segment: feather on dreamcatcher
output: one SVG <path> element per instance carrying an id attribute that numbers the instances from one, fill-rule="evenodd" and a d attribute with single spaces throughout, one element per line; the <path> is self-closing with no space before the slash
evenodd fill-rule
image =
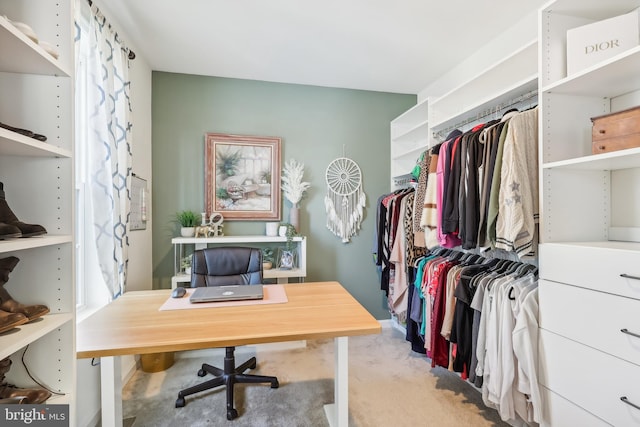
<path id="1" fill-rule="evenodd" d="M 363 216 L 363 210 L 366 203 L 366 196 L 362 188 L 362 181 L 361 170 L 355 161 L 345 157 L 335 159 L 330 163 L 326 170 L 327 193 L 325 197 L 325 207 L 327 215 L 326 227 L 341 239 L 343 243 L 349 243 L 351 236 L 356 234 L 360 227 Z"/>

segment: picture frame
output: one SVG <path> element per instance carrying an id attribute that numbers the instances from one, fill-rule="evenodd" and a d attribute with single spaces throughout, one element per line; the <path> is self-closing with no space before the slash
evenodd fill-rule
<path id="1" fill-rule="evenodd" d="M 224 216 L 225 220 L 245 220 L 268 221 L 281 220 L 281 190 L 280 185 L 281 163 L 281 137 L 253 136 L 213 133 L 205 133 L 205 205 L 207 216 L 217 211 Z"/>

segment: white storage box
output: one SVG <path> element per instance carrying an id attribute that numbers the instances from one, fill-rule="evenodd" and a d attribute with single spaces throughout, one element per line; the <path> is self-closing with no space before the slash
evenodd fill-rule
<path id="1" fill-rule="evenodd" d="M 567 30 L 567 74 L 570 75 L 625 51 L 640 44 L 640 8 L 629 13 Z"/>

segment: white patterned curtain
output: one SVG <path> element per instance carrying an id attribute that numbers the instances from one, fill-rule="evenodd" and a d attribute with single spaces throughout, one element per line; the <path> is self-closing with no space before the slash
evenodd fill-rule
<path id="1" fill-rule="evenodd" d="M 131 163 L 130 134 L 131 130 L 128 67 L 128 52 L 102 14 L 94 5 L 90 6 L 83 1 L 79 1 L 80 15 L 84 15 L 83 25 L 77 24 L 82 20 L 77 20 L 76 53 L 76 151 L 77 167 L 76 176 L 85 183 L 85 211 L 89 216 L 84 219 L 91 224 L 98 264 L 111 297 L 116 298 L 125 291 L 128 259 L 128 228 L 130 201 Z M 92 241 L 85 236 L 84 242 Z"/>

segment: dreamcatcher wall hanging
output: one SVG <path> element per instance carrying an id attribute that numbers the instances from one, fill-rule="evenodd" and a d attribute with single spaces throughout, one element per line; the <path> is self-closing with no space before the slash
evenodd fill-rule
<path id="1" fill-rule="evenodd" d="M 360 227 L 363 216 L 363 211 L 366 201 L 366 196 L 362 188 L 362 177 L 360 168 L 355 161 L 345 157 L 335 159 L 330 163 L 326 170 L 327 193 L 325 197 L 325 205 L 327 216 L 326 227 L 337 236 L 341 238 L 343 243 L 349 243 L 351 236 L 356 234 Z"/>

